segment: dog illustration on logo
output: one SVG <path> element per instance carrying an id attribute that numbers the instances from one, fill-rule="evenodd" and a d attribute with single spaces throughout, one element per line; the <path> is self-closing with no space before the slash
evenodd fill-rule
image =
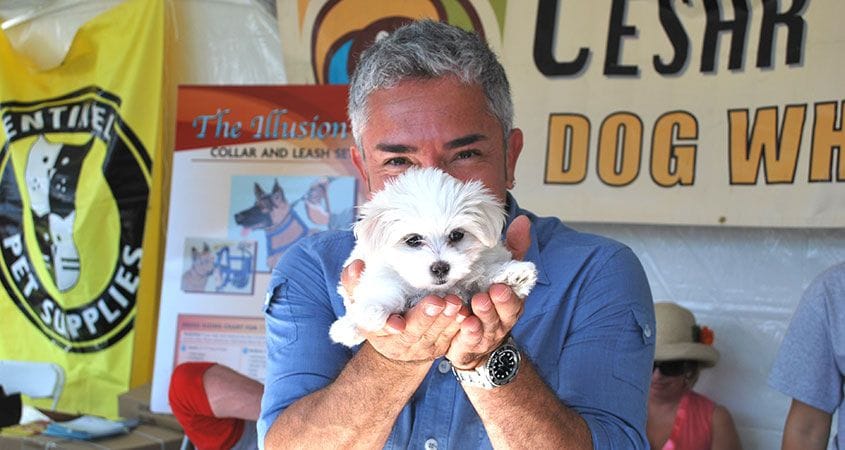
<path id="1" fill-rule="evenodd" d="M 73 235 L 73 231 L 76 214 L 75 201 L 78 182 L 83 162 L 93 143 L 93 138 L 83 145 L 74 145 L 49 142 L 43 135 L 39 135 L 30 149 L 25 170 L 26 187 L 29 197 L 36 238 L 47 268 L 60 292 L 64 292 L 72 288 L 78 281 L 80 269 L 80 259 Z"/>

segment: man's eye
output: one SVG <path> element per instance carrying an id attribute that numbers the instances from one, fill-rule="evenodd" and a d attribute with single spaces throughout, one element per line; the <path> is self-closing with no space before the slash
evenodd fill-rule
<path id="1" fill-rule="evenodd" d="M 473 150 L 465 150 L 458 152 L 455 156 L 455 160 L 467 159 L 480 155 L 480 151 L 472 149 Z"/>
<path id="2" fill-rule="evenodd" d="M 454 243 L 458 242 L 463 239 L 464 235 L 464 232 L 460 230 L 456 229 L 451 232 L 448 237 L 450 242 L 450 243 Z"/>
<path id="3" fill-rule="evenodd" d="M 416 235 L 411 235 L 405 238 L 405 244 L 411 247 L 419 247 L 422 243 L 422 237 L 419 235 L 414 234 Z"/>
<path id="4" fill-rule="evenodd" d="M 404 166 L 410 164 L 410 161 L 406 158 L 396 157 L 398 158 L 391 158 L 385 161 L 384 164 L 386 166 Z"/>

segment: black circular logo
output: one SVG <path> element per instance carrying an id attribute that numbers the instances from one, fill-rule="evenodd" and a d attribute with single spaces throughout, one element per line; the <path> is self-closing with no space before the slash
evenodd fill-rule
<path id="1" fill-rule="evenodd" d="M 56 345 L 70 352 L 94 352 L 111 346 L 132 330 L 142 250 L 143 229 L 151 179 L 151 159 L 141 142 L 119 115 L 120 98 L 97 87 L 90 87 L 58 97 L 32 102 L 0 102 L 0 120 L 6 139 L 0 152 L 0 279 L 7 294 L 29 321 Z"/>

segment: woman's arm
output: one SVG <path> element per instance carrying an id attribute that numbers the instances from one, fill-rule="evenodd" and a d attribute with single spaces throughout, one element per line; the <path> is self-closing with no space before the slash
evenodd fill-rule
<path id="1" fill-rule="evenodd" d="M 731 416 L 728 410 L 722 406 L 718 405 L 714 410 L 712 424 L 712 438 L 711 449 L 716 450 L 741 450 L 741 445 L 737 431 Z"/>

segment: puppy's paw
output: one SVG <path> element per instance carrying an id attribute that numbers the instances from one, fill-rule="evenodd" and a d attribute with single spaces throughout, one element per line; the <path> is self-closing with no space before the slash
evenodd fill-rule
<path id="1" fill-rule="evenodd" d="M 368 305 L 359 310 L 355 317 L 358 324 L 362 329 L 369 331 L 377 331 L 382 329 L 386 324 L 388 317 L 393 311 L 383 305 L 377 304 Z"/>
<path id="2" fill-rule="evenodd" d="M 536 283 L 537 279 L 537 271 L 535 266 L 532 262 L 518 261 L 509 261 L 502 269 L 502 271 L 493 278 L 493 282 L 507 284 L 514 292 L 517 296 L 523 299 L 528 296 Z"/>
<path id="3" fill-rule="evenodd" d="M 329 332 L 330 337 L 334 342 L 339 343 L 348 347 L 352 347 L 363 342 L 364 338 L 358 330 L 357 326 L 353 320 L 347 316 L 337 319 L 331 326 Z"/>

